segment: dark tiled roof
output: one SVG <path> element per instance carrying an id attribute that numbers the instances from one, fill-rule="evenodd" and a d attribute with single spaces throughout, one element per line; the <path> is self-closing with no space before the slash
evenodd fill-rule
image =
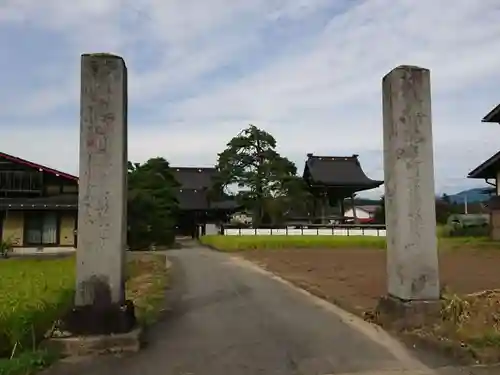
<path id="1" fill-rule="evenodd" d="M 183 189 L 196 189 L 211 188 L 213 185 L 213 179 L 216 174 L 216 168 L 207 168 L 185 167 L 172 167 L 172 173 L 175 178 Z"/>
<path id="2" fill-rule="evenodd" d="M 482 120 L 482 122 L 499 123 L 500 123 L 500 104 L 499 104 L 486 115 Z"/>
<path id="3" fill-rule="evenodd" d="M 229 210 L 233 210 L 237 209 L 241 207 L 241 205 L 237 204 L 238 203 L 233 200 L 225 200 L 221 201 L 217 201 L 211 202 L 210 206 L 212 209 Z"/>
<path id="4" fill-rule="evenodd" d="M 78 181 L 78 177 L 54 169 L 17 157 L 1 152 L 0 153 L 0 157 L 10 161 L 14 163 L 23 165 L 49 173 L 54 175 L 58 177 L 62 177 L 74 181 Z"/>
<path id="5" fill-rule="evenodd" d="M 478 166 L 468 174 L 468 178 L 479 179 L 485 179 L 496 178 L 497 173 L 500 172 L 500 151 L 494 155 L 484 162 Z"/>
<path id="6" fill-rule="evenodd" d="M 184 189 L 180 189 L 177 193 L 177 197 L 179 204 L 179 208 L 182 210 L 207 210 L 209 207 L 207 198 L 207 194 L 204 190 Z"/>
<path id="7" fill-rule="evenodd" d="M 362 169 L 357 155 L 350 156 L 346 157 L 342 156 L 337 157 L 327 156 L 315 156 L 309 153 L 304 170 L 304 178 L 308 179 L 309 175 L 311 184 L 323 185 L 333 187 L 349 187 L 365 189 L 375 188 L 383 184 L 383 181 L 379 181 L 368 178 Z"/>
<path id="8" fill-rule="evenodd" d="M 208 198 L 208 194 L 206 190 L 188 189 L 180 189 L 177 193 L 177 197 L 179 204 L 179 208 L 182 210 L 229 210 L 236 209 L 238 206 L 235 201 L 229 200 L 220 201 L 216 201 L 210 202 Z"/>
<path id="9" fill-rule="evenodd" d="M 19 210 L 42 209 L 50 210 L 51 209 L 76 209 L 78 206 L 78 194 L 65 194 L 63 195 L 59 195 L 46 197 L 24 198 L 0 198 L 0 210 Z"/>

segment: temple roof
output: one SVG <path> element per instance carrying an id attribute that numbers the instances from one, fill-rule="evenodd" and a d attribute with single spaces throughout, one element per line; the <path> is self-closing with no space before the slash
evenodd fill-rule
<path id="1" fill-rule="evenodd" d="M 206 210 L 209 208 L 209 204 L 206 191 L 201 190 L 189 189 L 179 189 L 176 195 L 179 203 L 179 208 L 183 210 Z"/>
<path id="2" fill-rule="evenodd" d="M 311 185 L 341 188 L 350 188 L 358 191 L 371 189 L 378 187 L 383 184 L 383 181 L 373 180 L 367 177 L 362 168 L 358 159 L 358 155 L 346 156 L 315 156 L 312 154 L 307 154 L 308 158 L 305 165 L 303 177 Z"/>
<path id="3" fill-rule="evenodd" d="M 182 210 L 206 211 L 211 210 L 232 210 L 238 208 L 239 206 L 234 200 L 210 201 L 208 198 L 208 192 L 203 189 L 179 189 L 176 195 L 179 203 L 179 208 Z"/>
<path id="4" fill-rule="evenodd" d="M 500 123 L 500 104 L 499 104 L 488 113 L 482 120 L 482 122 L 499 123 Z"/>
<path id="5" fill-rule="evenodd" d="M 479 179 L 491 179 L 496 178 L 498 172 L 500 172 L 500 151 L 488 159 L 478 166 L 468 174 L 468 178 Z"/>
<path id="6" fill-rule="evenodd" d="M 172 167 L 171 170 L 173 175 L 183 189 L 207 189 L 213 187 L 213 179 L 216 174 L 216 169 L 214 168 L 181 167 Z"/>

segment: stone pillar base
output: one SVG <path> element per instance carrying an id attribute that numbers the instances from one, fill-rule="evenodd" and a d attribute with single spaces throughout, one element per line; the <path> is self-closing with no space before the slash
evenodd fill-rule
<path id="1" fill-rule="evenodd" d="M 61 319 L 60 324 L 57 328 L 59 332 L 64 332 L 70 335 L 86 336 L 89 335 L 97 335 L 120 334 L 130 332 L 136 327 L 137 323 L 133 301 L 126 300 L 124 304 L 112 304 L 77 306 L 73 308 Z"/>
<path id="2" fill-rule="evenodd" d="M 398 330 L 403 330 L 419 328 L 425 325 L 432 324 L 439 319 L 442 306 L 442 300 L 434 300 L 428 301 L 424 300 L 412 301 L 405 301 L 393 296 L 388 295 L 381 297 L 376 309 L 376 319 L 378 324 Z"/>
<path id="3" fill-rule="evenodd" d="M 97 355 L 110 354 L 132 353 L 137 352 L 141 349 L 143 342 L 142 328 L 138 327 L 126 333 L 102 335 L 89 335 L 85 336 L 71 335 L 64 335 L 64 333 L 59 333 L 61 336 L 54 335 L 43 342 L 43 347 L 54 350 L 64 357 L 77 357 Z"/>

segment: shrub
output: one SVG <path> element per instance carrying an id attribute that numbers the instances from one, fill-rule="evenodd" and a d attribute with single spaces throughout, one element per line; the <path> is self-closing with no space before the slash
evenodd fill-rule
<path id="1" fill-rule="evenodd" d="M 235 236 L 209 235 L 201 237 L 200 242 L 205 245 L 227 252 L 260 249 L 279 249 L 302 248 L 368 248 L 385 249 L 387 240 L 383 237 L 367 236 L 284 236 L 280 235 L 272 236 Z"/>
<path id="2" fill-rule="evenodd" d="M 12 252 L 13 248 L 13 245 L 11 241 L 9 240 L 0 240 L 0 258 L 6 258 L 8 257 L 10 252 Z"/>
<path id="3" fill-rule="evenodd" d="M 469 226 L 447 225 L 442 232 L 442 237 L 487 237 L 489 234 L 489 225 L 475 226 Z"/>

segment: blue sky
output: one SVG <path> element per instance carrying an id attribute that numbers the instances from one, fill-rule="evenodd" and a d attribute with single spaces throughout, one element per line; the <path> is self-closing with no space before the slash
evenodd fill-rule
<path id="1" fill-rule="evenodd" d="M 308 152 L 324 155 L 359 155 L 365 172 L 374 179 L 383 178 L 382 157 L 381 78 L 400 64 L 418 65 L 431 69 L 436 190 L 452 193 L 484 183 L 464 178 L 470 170 L 499 150 L 500 142 L 500 125 L 480 123 L 481 118 L 500 101 L 500 6 L 498 0 L 335 0 L 31 0 L 3 0 L 0 4 L 0 47 L 3 52 L 0 62 L 0 150 L 75 174 L 78 169 L 79 94 L 80 54 L 88 52 L 112 52 L 124 56 L 129 70 L 129 155 L 131 160 L 141 161 L 161 155 L 177 166 L 211 166 L 230 138 L 251 122 L 276 136 L 281 153 L 295 161 L 300 171 Z"/>

